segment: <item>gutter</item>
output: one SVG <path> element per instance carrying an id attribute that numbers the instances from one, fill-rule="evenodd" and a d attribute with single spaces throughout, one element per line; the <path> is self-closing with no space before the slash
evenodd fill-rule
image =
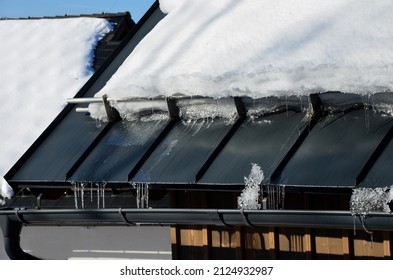
<path id="1" fill-rule="evenodd" d="M 24 252 L 20 246 L 20 235 L 22 228 L 22 224 L 9 218 L 8 216 L 4 215 L 0 215 L 0 226 L 2 230 L 4 239 L 4 247 L 7 254 L 11 260 L 38 260 L 39 258 Z"/>
<path id="2" fill-rule="evenodd" d="M 107 225 L 111 226 L 120 225 L 207 225 L 230 226 L 262 226 L 293 227 L 316 228 L 328 228 L 351 229 L 355 226 L 360 228 L 364 225 L 367 229 L 374 230 L 393 230 L 393 215 L 386 213 L 374 212 L 369 214 L 363 219 L 352 216 L 351 211 L 320 211 L 298 210 L 249 210 L 227 209 L 174 209 L 160 208 L 150 209 L 118 208 L 116 209 L 25 209 L 4 210 L 0 211 L 0 217 L 4 219 L 4 216 L 10 221 L 22 224 L 24 226 L 72 226 Z"/>
<path id="3" fill-rule="evenodd" d="M 249 210 L 227 209 L 169 209 L 165 208 L 141 209 L 119 208 L 115 209 L 8 209 L 0 211 L 0 226 L 3 232 L 5 249 L 10 259 L 39 259 L 26 253 L 20 248 L 20 234 L 23 226 L 132 226 L 155 225 L 165 226 L 176 225 L 212 225 L 229 227 L 234 226 L 261 227 L 290 227 L 313 228 L 327 228 L 344 229 L 363 228 L 367 230 L 393 230 L 392 215 L 387 213 L 371 213 L 364 218 L 353 216 L 350 211 L 317 211 L 295 210 Z"/>

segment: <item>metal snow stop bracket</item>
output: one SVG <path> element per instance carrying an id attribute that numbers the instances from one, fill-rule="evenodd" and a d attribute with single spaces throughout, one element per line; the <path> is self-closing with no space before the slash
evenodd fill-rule
<path id="1" fill-rule="evenodd" d="M 100 102 L 104 106 L 108 122 L 114 122 L 120 119 L 120 115 L 118 110 L 113 106 L 111 106 L 111 102 L 116 103 L 129 103 L 150 102 L 163 102 L 165 107 L 166 107 L 169 114 L 171 118 L 175 119 L 179 117 L 179 109 L 175 101 L 179 99 L 175 97 L 159 98 L 152 99 L 136 98 L 131 98 L 121 99 L 111 98 L 106 95 L 101 96 L 103 97 L 81 98 L 73 98 L 67 99 L 67 104 L 88 104 L 95 103 L 99 104 Z M 76 112 L 83 113 L 89 113 L 89 108 L 76 107 Z"/>
<path id="2" fill-rule="evenodd" d="M 113 122 L 119 119 L 120 115 L 118 111 L 112 106 L 110 106 L 110 100 L 108 100 L 108 96 L 103 94 L 102 98 L 98 97 L 88 98 L 75 98 L 67 99 L 67 103 L 70 104 L 82 104 L 99 103 L 103 103 L 107 117 L 108 122 Z M 76 107 L 76 112 L 87 113 L 89 112 L 88 108 L 82 108 L 78 107 L 77 109 Z"/>

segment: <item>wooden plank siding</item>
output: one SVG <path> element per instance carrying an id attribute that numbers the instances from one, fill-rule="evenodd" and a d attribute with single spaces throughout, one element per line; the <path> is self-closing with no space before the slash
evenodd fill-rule
<path id="1" fill-rule="evenodd" d="M 374 231 L 372 236 L 362 228 L 352 229 L 317 228 L 275 227 L 254 227 L 240 226 L 236 227 L 214 226 L 173 226 L 172 231 L 172 252 L 173 258 L 180 259 L 391 259 L 393 250 L 392 232 L 386 231 Z M 171 205 L 175 208 L 200 208 L 223 209 L 233 209 L 237 207 L 237 195 L 229 192 L 218 193 L 214 192 L 207 193 L 203 191 L 188 191 L 171 194 Z M 285 209 L 332 210 L 348 210 L 349 206 L 350 193 L 342 194 L 329 193 L 325 194 L 307 193 L 286 193 Z"/>
<path id="2" fill-rule="evenodd" d="M 210 226 L 173 226 L 171 231 L 172 247 L 172 254 L 174 259 L 391 259 L 392 251 L 392 233 L 385 231 L 374 231 L 372 237 L 362 229 L 352 230 L 330 229 L 288 228 L 280 227 L 232 227 Z"/>

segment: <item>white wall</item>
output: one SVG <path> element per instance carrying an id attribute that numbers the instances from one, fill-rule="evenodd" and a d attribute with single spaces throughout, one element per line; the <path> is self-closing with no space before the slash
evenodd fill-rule
<path id="1" fill-rule="evenodd" d="M 35 256 L 46 259 L 73 259 L 96 258 L 112 259 L 112 258 L 135 259 L 171 259 L 170 227 L 129 227 L 119 226 L 117 227 L 24 227 L 21 236 L 21 245 L 22 249 Z M 0 235 L 0 259 L 9 259 L 4 250 L 3 237 L 4 236 Z"/>

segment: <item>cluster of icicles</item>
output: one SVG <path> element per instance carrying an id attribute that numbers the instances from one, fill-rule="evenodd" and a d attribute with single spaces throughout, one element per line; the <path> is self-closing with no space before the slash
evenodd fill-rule
<path id="1" fill-rule="evenodd" d="M 86 204 L 92 205 L 95 203 L 97 209 L 101 209 L 105 208 L 105 192 L 106 182 L 73 182 L 72 185 L 73 185 L 74 197 L 75 209 L 85 209 Z M 136 204 L 137 208 L 149 208 L 149 185 L 146 183 L 132 183 L 131 185 L 135 191 Z"/>
<path id="2" fill-rule="evenodd" d="M 264 178 L 264 172 L 258 164 L 252 163 L 252 167 L 249 176 L 244 178 L 245 187 L 238 198 L 238 209 L 244 209 L 255 210 L 263 208 L 264 209 L 275 209 L 284 208 L 285 192 L 285 186 L 262 186 L 262 182 Z M 378 188 L 357 188 L 353 190 L 350 201 L 350 210 L 352 215 L 364 218 L 371 212 L 381 212 L 390 213 L 390 209 L 388 205 L 393 199 L 393 185 L 392 187 Z M 262 197 L 264 192 L 266 193 L 266 198 Z"/>
<path id="3" fill-rule="evenodd" d="M 89 199 L 90 203 L 93 203 L 93 199 L 96 200 L 96 205 L 97 209 L 105 208 L 105 189 L 106 183 L 98 182 L 73 182 L 74 197 L 75 209 L 85 209 L 85 205 L 86 199 Z M 94 198 L 93 192 L 97 193 Z"/>
<path id="4" fill-rule="evenodd" d="M 266 186 L 265 191 L 268 195 L 264 198 L 263 196 L 264 188 L 261 184 L 264 178 L 264 174 L 261 168 L 258 164 L 252 163 L 252 167 L 249 176 L 244 178 L 245 187 L 238 198 L 238 208 L 248 210 L 269 209 L 284 209 L 285 191 L 285 186 Z M 354 225 L 354 235 L 356 235 L 356 220 L 358 217 L 365 232 L 369 234 L 372 242 L 373 240 L 373 232 L 368 230 L 365 224 L 365 218 L 372 212 L 381 212 L 390 213 L 391 211 L 388 204 L 393 200 L 393 187 L 377 188 L 357 188 L 353 190 L 350 200 L 350 211 L 353 217 Z"/>

